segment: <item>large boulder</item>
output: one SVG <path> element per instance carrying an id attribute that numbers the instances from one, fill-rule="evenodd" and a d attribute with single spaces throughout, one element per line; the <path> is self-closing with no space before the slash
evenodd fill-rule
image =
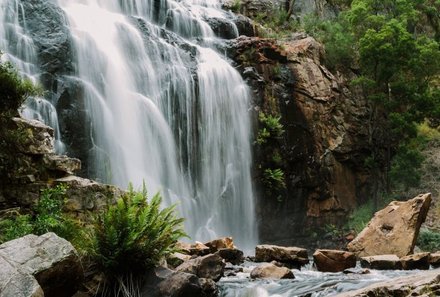
<path id="1" fill-rule="evenodd" d="M 403 257 L 400 259 L 402 266 L 403 269 L 405 270 L 420 269 L 425 270 L 429 269 L 430 265 L 430 253 L 426 252 L 424 253 L 419 253 L 410 255 Z"/>
<path id="2" fill-rule="evenodd" d="M 376 255 L 378 256 L 373 256 L 363 257 L 360 259 L 361 267 L 366 268 L 381 270 L 398 270 L 402 268 L 400 260 L 400 258 L 395 255 Z"/>
<path id="3" fill-rule="evenodd" d="M 419 233 L 420 226 L 424 222 L 430 206 L 431 200 L 431 193 L 419 195 L 416 197 L 407 201 L 393 201 L 385 208 L 377 212 L 364 230 L 351 242 L 347 246 L 349 251 L 356 253 L 358 257 L 386 254 L 394 254 L 400 257 L 408 255 L 412 253 Z"/>
<path id="4" fill-rule="evenodd" d="M 226 248 L 230 249 L 234 249 L 236 248 L 233 241 L 232 237 L 222 237 L 224 238 L 220 238 L 212 240 L 208 242 L 204 243 L 204 245 L 210 248 L 210 252 L 213 253 L 214 253 L 220 249 L 224 249 Z"/>
<path id="5" fill-rule="evenodd" d="M 75 293 L 83 277 L 83 272 L 77 252 L 69 242 L 53 233 L 47 233 L 40 236 L 32 235 L 28 235 L 5 243 L 0 246 L 0 255 L 13 265 L 19 267 L 29 274 L 34 276 L 44 291 L 44 296 L 69 297 Z"/>
<path id="6" fill-rule="evenodd" d="M 17 135 L 16 144 L 18 151 L 25 154 L 32 154 L 36 155 L 53 153 L 54 149 L 54 130 L 50 127 L 36 120 L 31 120 L 20 118 L 13 118 Z"/>
<path id="7" fill-rule="evenodd" d="M 280 267 L 275 265 L 271 263 L 263 263 L 263 264 L 253 269 L 250 274 L 250 277 L 254 279 L 257 278 L 262 278 L 283 279 L 291 279 L 295 278 L 291 270 L 285 267 Z"/>
<path id="8" fill-rule="evenodd" d="M 255 262 L 268 262 L 275 261 L 299 267 L 308 263 L 308 254 L 306 249 L 295 247 L 285 247 L 273 245 L 257 245 L 255 251 Z"/>
<path id="9" fill-rule="evenodd" d="M 207 278 L 212 280 L 217 281 L 222 277 L 224 272 L 225 264 L 223 260 L 219 255 L 215 254 L 210 254 L 205 256 L 195 258 L 185 262 L 177 267 L 176 271 L 184 272 L 194 274 L 201 278 Z"/>
<path id="10" fill-rule="evenodd" d="M 178 242 L 177 244 L 177 248 L 183 252 L 181 253 L 184 253 L 190 255 L 204 256 L 210 253 L 210 248 L 204 244 L 196 241 L 196 242 L 192 244 L 183 242 Z"/>
<path id="11" fill-rule="evenodd" d="M 10 263 L 10 260 L 4 257 L 0 253 L 0 297 L 45 297 L 42 289 L 35 278 L 33 276 L 26 272 L 14 263 Z"/>
<path id="12" fill-rule="evenodd" d="M 215 253 L 225 260 L 225 261 L 235 265 L 237 265 L 244 262 L 244 254 L 241 250 L 233 248 L 221 248 Z"/>
<path id="13" fill-rule="evenodd" d="M 195 275 L 189 273 L 172 271 L 163 267 L 157 267 L 149 272 L 142 284 L 140 296 L 151 297 L 207 297 L 216 296 L 218 292 L 216 284 L 211 280 L 199 278 Z"/>
<path id="14" fill-rule="evenodd" d="M 321 250 L 316 250 L 314 254 L 313 253 L 314 262 L 318 270 L 324 272 L 338 272 L 346 270 L 344 269 L 352 268 L 356 266 L 356 258 L 355 254 L 350 252 L 337 250 L 333 250 L 319 249 Z"/>
<path id="15" fill-rule="evenodd" d="M 440 252 L 434 252 L 436 253 L 431 253 L 429 259 L 430 265 L 431 265 L 436 268 L 440 266 Z"/>

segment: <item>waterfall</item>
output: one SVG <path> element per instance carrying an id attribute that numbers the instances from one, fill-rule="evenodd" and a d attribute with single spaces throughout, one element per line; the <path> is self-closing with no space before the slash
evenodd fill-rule
<path id="1" fill-rule="evenodd" d="M 226 23 L 237 36 L 237 29 L 220 6 L 217 0 L 185 0 L 181 1 L 163 0 L 52 0 L 51 4 L 62 10 L 71 40 L 74 70 L 68 78 L 80 85 L 90 132 L 89 138 L 92 144 L 88 152 L 88 167 L 91 178 L 125 187 L 131 182 L 137 187 L 145 182 L 150 193 L 161 192 L 167 205 L 177 203 L 180 214 L 186 218 L 185 229 L 193 240 L 206 240 L 221 236 L 233 236 L 239 247 L 250 250 L 257 241 L 253 194 L 251 180 L 251 137 L 249 113 L 250 91 L 239 74 L 216 49 L 216 45 L 223 42 L 210 27 L 208 20 L 213 19 Z M 24 45 L 13 43 L 19 48 L 13 51 L 7 43 L 17 35 L 24 36 L 32 58 L 19 56 L 22 62 L 36 69 L 27 71 L 25 65 L 17 64 L 23 73 L 38 80 L 38 63 L 31 36 L 26 35 L 25 13 L 16 12 L 14 21 L 7 14 L 0 16 L 1 24 L 12 24 L 11 28 L 0 31 L 1 47 L 5 47 L 13 62 Z M 0 0 L 0 6 L 16 7 L 19 11 L 21 0 Z M 26 115 L 34 117 L 35 105 L 28 104 Z M 39 113 L 47 123 L 53 116 L 53 112 Z"/>

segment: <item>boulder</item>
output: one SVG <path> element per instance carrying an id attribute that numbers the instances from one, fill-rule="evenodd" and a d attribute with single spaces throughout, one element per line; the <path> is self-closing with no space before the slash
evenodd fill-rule
<path id="1" fill-rule="evenodd" d="M 308 254 L 306 249 L 295 247 L 285 247 L 273 245 L 257 245 L 255 251 L 255 262 L 267 262 L 276 261 L 298 267 L 305 265 L 309 262 L 308 258 Z"/>
<path id="2" fill-rule="evenodd" d="M 178 242 L 177 244 L 177 248 L 181 250 L 183 254 L 184 253 L 190 255 L 204 256 L 210 253 L 210 248 L 208 247 L 204 244 L 196 241 L 194 244 L 191 244 L 182 242 Z"/>
<path id="3" fill-rule="evenodd" d="M 379 255 L 377 256 L 373 256 L 363 257 L 360 259 L 361 267 L 365 268 L 381 270 L 397 270 L 402 268 L 401 265 L 400 258 L 395 255 Z"/>
<path id="4" fill-rule="evenodd" d="M 400 259 L 402 266 L 403 270 L 421 269 L 425 270 L 429 269 L 430 264 L 429 261 L 430 257 L 430 253 L 426 252 L 424 253 L 419 253 L 410 255 L 403 257 Z"/>
<path id="5" fill-rule="evenodd" d="M 291 279 L 295 278 L 291 270 L 285 267 L 279 267 L 271 263 L 265 263 L 253 269 L 250 274 L 250 277 L 254 279 L 257 278 L 262 278 L 283 279 Z"/>
<path id="6" fill-rule="evenodd" d="M 223 260 L 219 255 L 215 254 L 211 254 L 204 256 L 195 258 L 183 263 L 176 268 L 176 271 L 191 273 L 196 275 L 201 278 L 208 278 L 217 281 L 222 277 L 224 272 L 225 264 Z"/>
<path id="7" fill-rule="evenodd" d="M 5 243 L 0 246 L 0 256 L 8 259 L 9 263 L 20 267 L 26 272 L 35 277 L 44 292 L 44 296 L 70 297 L 75 293 L 83 277 L 83 272 L 77 252 L 69 242 L 53 233 L 47 233 L 40 236 L 32 235 L 28 235 Z"/>
<path id="8" fill-rule="evenodd" d="M 346 270 L 344 269 L 352 268 L 356 266 L 356 258 L 355 254 L 350 252 L 337 250 L 333 250 L 319 249 L 313 254 L 314 262 L 318 270 L 324 272 L 338 272 Z"/>
<path id="9" fill-rule="evenodd" d="M 35 278 L 33 276 L 26 272 L 14 263 L 11 263 L 9 259 L 0 254 L 0 297 L 45 297 L 42 289 Z"/>
<path id="10" fill-rule="evenodd" d="M 244 253 L 240 250 L 232 248 L 220 248 L 215 254 L 219 255 L 222 258 L 227 262 L 231 263 L 232 264 L 237 265 L 244 262 Z"/>
<path id="11" fill-rule="evenodd" d="M 193 274 L 173 271 L 163 267 L 157 267 L 148 272 L 142 284 L 142 288 L 139 296 L 152 297 L 205 297 L 216 296 L 218 290 L 216 284 L 212 280 L 199 278 Z"/>
<path id="12" fill-rule="evenodd" d="M 178 253 L 177 252 L 172 254 L 167 257 L 167 261 L 168 265 L 173 266 L 171 267 L 176 267 L 187 261 L 191 259 L 191 256 L 186 254 Z"/>
<path id="13" fill-rule="evenodd" d="M 434 252 L 436 253 L 431 253 L 429 259 L 430 265 L 431 265 L 436 268 L 440 266 L 440 252 Z"/>
<path id="14" fill-rule="evenodd" d="M 364 296 L 373 297 L 396 296 L 440 296 L 440 288 L 439 284 L 440 278 L 440 270 L 432 270 L 428 271 L 418 272 L 408 276 L 396 278 L 373 284 L 361 289 L 335 295 L 335 297 L 355 297 Z"/>
<path id="15" fill-rule="evenodd" d="M 59 171 L 66 174 L 72 174 L 77 171 L 81 169 L 81 162 L 79 159 L 73 158 L 68 157 L 64 155 L 58 155 L 51 153 L 53 154 L 48 154 L 44 155 L 43 159 L 43 163 L 48 169 L 56 171 Z"/>
<path id="16" fill-rule="evenodd" d="M 416 242 L 421 224 L 424 222 L 431 203 L 431 193 L 419 195 L 416 197 L 407 201 L 393 201 L 385 208 L 377 212 L 364 230 L 351 242 L 347 246 L 349 251 L 356 253 L 358 257 L 386 254 L 394 254 L 400 257 L 408 255 L 412 253 Z"/>
<path id="17" fill-rule="evenodd" d="M 230 249 L 234 249 L 236 248 L 233 242 L 233 241 L 232 237 L 222 237 L 224 238 L 219 238 L 205 243 L 204 245 L 208 247 L 209 247 L 211 253 L 214 253 L 220 249 L 226 249 L 224 248 Z"/>

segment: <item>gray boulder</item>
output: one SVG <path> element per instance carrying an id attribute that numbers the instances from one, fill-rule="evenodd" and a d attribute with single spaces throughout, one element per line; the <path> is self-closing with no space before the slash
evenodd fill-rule
<path id="1" fill-rule="evenodd" d="M 0 255 L 0 297 L 43 297 L 44 294 L 42 289 L 35 278 L 31 275 L 27 273 L 13 263 L 10 263 L 10 260 Z"/>
<path id="2" fill-rule="evenodd" d="M 77 252 L 69 242 L 53 233 L 47 233 L 41 236 L 29 235 L 10 241 L 0 245 L 0 255 L 13 265 L 20 268 L 25 272 L 35 277 L 44 292 L 44 296 L 69 297 L 75 293 L 83 277 L 83 272 Z"/>

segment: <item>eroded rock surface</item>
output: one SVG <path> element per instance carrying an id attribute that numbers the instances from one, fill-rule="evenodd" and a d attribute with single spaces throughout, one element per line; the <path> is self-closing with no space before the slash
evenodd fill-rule
<path id="1" fill-rule="evenodd" d="M 416 197 L 407 201 L 393 201 L 385 208 L 377 212 L 365 228 L 353 241 L 348 244 L 347 248 L 361 257 L 373 255 L 392 254 L 402 257 L 412 253 L 418 236 L 421 225 L 425 219 L 431 203 L 431 193 L 419 195 Z"/>
<path id="2" fill-rule="evenodd" d="M 355 254 L 350 252 L 337 250 L 330 250 L 322 249 L 320 250 L 316 250 L 314 254 L 313 253 L 314 262 L 318 270 L 324 272 L 338 272 L 346 270 L 344 269 L 352 268 L 356 266 L 356 258 Z"/>

